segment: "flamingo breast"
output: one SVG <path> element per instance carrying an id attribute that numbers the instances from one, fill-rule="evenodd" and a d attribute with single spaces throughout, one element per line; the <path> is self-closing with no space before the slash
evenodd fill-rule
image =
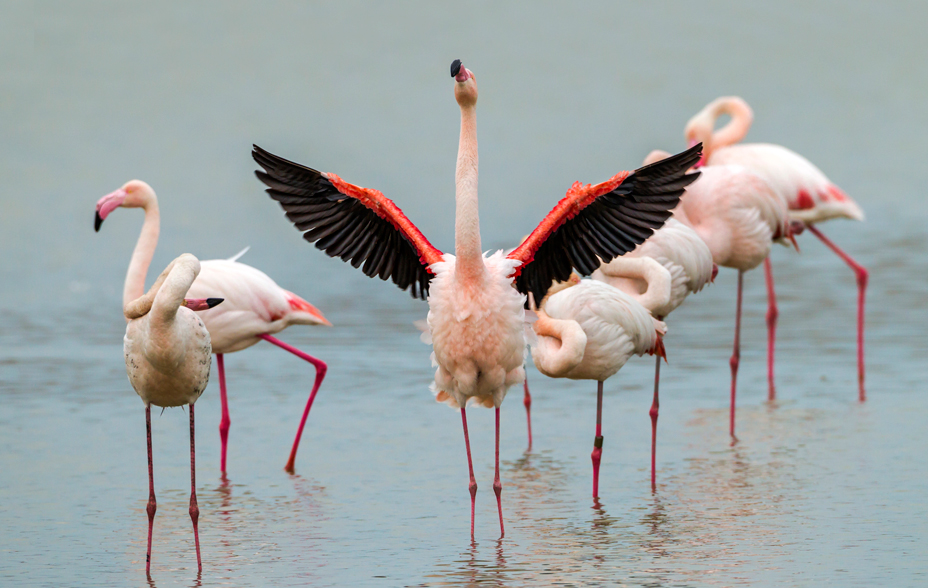
<path id="1" fill-rule="evenodd" d="M 455 256 L 446 253 L 442 262 L 432 264 L 431 268 L 435 275 L 430 284 L 428 322 L 433 345 L 433 364 L 437 367 L 432 388 L 437 400 L 455 408 L 475 403 L 487 407 L 499 407 L 510 387 L 524 380 L 525 337 L 523 327 L 525 297 L 512 287 L 512 274 L 520 262 L 505 257 L 501 251 L 484 257 L 486 272 L 478 281 L 461 280 L 455 273 Z"/>

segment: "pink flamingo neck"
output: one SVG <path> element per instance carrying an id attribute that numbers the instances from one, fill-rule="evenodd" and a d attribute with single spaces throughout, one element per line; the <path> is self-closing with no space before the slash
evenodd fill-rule
<path id="1" fill-rule="evenodd" d="M 712 134 L 711 147 L 715 149 L 738 143 L 746 137 L 753 120 L 753 112 L 746 102 L 738 97 L 727 97 L 719 100 L 715 113 L 715 118 L 722 114 L 728 114 L 731 118 L 730 122 Z"/>
<path id="2" fill-rule="evenodd" d="M 151 197 L 146 200 L 142 207 L 145 214 L 144 222 L 137 242 L 131 258 L 124 285 L 123 304 L 125 305 L 143 295 L 145 291 L 145 279 L 157 245 L 160 231 L 160 214 L 157 199 L 152 192 Z"/>
<path id="3" fill-rule="evenodd" d="M 475 106 L 461 106 L 461 128 L 455 178 L 456 193 L 455 240 L 456 272 L 463 277 L 474 278 L 483 275 L 485 268 L 482 258 L 478 209 L 478 157 Z"/>

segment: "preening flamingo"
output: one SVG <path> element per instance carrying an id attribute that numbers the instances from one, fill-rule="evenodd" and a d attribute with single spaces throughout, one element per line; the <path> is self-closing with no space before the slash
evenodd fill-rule
<path id="1" fill-rule="evenodd" d="M 649 258 L 659 264 L 670 283 L 667 303 L 649 309 L 655 318 L 662 321 L 675 309 L 680 306 L 688 295 L 699 291 L 716 277 L 718 266 L 713 262 L 711 252 L 706 244 L 693 229 L 672 217 L 654 235 L 631 252 L 601 265 L 592 275 L 593 279 L 602 281 L 636 298 L 652 294 L 653 284 L 636 274 L 636 268 L 629 266 L 629 262 L 634 263 L 635 258 Z M 654 394 L 649 414 L 652 425 L 651 478 L 652 490 L 656 489 L 656 430 L 659 411 L 659 380 L 661 355 L 656 356 Z"/>
<path id="2" fill-rule="evenodd" d="M 229 260 L 206 260 L 201 263 L 201 271 L 189 290 L 191 296 L 217 295 L 225 299 L 223 306 L 201 313 L 201 317 L 211 335 L 213 352 L 217 355 L 222 413 L 220 425 L 221 449 L 221 472 L 226 473 L 227 442 L 230 423 L 224 369 L 224 354 L 245 349 L 263 339 L 288 351 L 312 364 L 316 370 L 316 376 L 285 469 L 292 473 L 301 435 L 312 404 L 327 370 L 325 363 L 272 336 L 291 325 L 332 325 L 318 309 L 298 296 L 282 288 L 263 272 L 236 261 L 237 257 Z M 157 197 L 153 189 L 145 182 L 133 180 L 99 200 L 96 207 L 95 230 L 99 230 L 104 221 L 115 208 L 143 208 L 145 219 L 130 263 L 124 287 L 124 304 L 140 296 L 144 290 L 144 281 L 157 245 L 160 227 L 160 216 Z"/>
<path id="3" fill-rule="evenodd" d="M 666 333 L 666 324 L 653 318 L 650 309 L 665 306 L 670 298 L 671 283 L 669 273 L 656 261 L 647 257 L 627 259 L 626 273 L 647 282 L 647 293 L 637 301 L 630 295 L 601 281 L 572 279 L 566 284 L 554 284 L 537 311 L 538 318 L 534 325 L 537 341 L 532 347 L 532 357 L 537 369 L 548 377 L 591 380 L 597 381 L 597 409 L 594 447 L 591 457 L 593 465 L 593 497 L 598 498 L 600 464 L 603 444 L 602 427 L 603 382 L 619 371 L 632 355 L 656 354 L 659 358 L 663 353 L 660 336 Z"/>
<path id="4" fill-rule="evenodd" d="M 793 239 L 794 226 L 790 223 L 786 203 L 761 177 L 745 168 L 737 165 L 715 165 L 702 168 L 702 176 L 688 188 L 686 197 L 674 211 L 674 217 L 694 229 L 710 250 L 714 264 L 739 270 L 738 281 L 734 350 L 730 360 L 731 378 L 730 434 L 734 437 L 737 374 L 740 361 L 740 328 L 744 272 L 759 266 L 769 255 L 773 241 L 784 243 Z M 655 151 L 648 159 L 655 159 L 665 154 Z"/>
<path id="5" fill-rule="evenodd" d="M 151 405 L 166 407 L 189 405 L 191 475 L 191 495 L 189 509 L 194 531 L 198 570 L 202 571 L 198 531 L 199 512 L 195 489 L 195 447 L 194 404 L 207 386 L 211 362 L 210 335 L 203 322 L 193 311 L 210 309 L 223 301 L 219 298 L 199 299 L 184 299 L 201 268 L 199 261 L 193 255 L 183 254 L 171 262 L 154 283 L 149 292 L 127 303 L 123 311 L 128 322 L 124 342 L 124 351 L 127 373 L 131 384 L 145 404 L 150 494 L 147 510 L 149 522 L 146 573 L 150 574 L 153 521 L 157 507 L 154 489 L 151 428 Z"/>
<path id="6" fill-rule="evenodd" d="M 583 186 L 578 182 L 520 246 L 508 254 L 482 255 L 477 202 L 478 160 L 475 111 L 478 94 L 474 74 L 456 60 L 451 65 L 455 97 L 461 112 L 461 129 L 455 177 L 455 255 L 438 251 L 392 201 L 378 191 L 349 184 L 333 173 L 325 173 L 285 160 L 255 146 L 252 156 L 264 170 L 256 172 L 270 196 L 281 204 L 289 218 L 317 248 L 362 268 L 366 275 L 388 279 L 429 303 L 428 323 L 433 344 L 433 361 L 437 367 L 433 387 L 437 400 L 460 410 L 470 473 L 471 534 L 473 538 L 476 485 L 470 452 L 465 406 L 473 404 L 496 408 L 496 468 L 493 487 L 497 498 L 501 531 L 504 535 L 499 474 L 499 408 L 509 387 L 524 381 L 525 338 L 523 328 L 525 295 L 530 292 L 540 301 L 554 280 L 565 281 L 574 268 L 587 275 L 599 267 L 599 258 L 607 261 L 634 248 L 662 225 L 694 176 L 683 173 L 699 159 L 699 146 L 635 172 L 622 172 L 600 184 Z"/>
<path id="7" fill-rule="evenodd" d="M 859 399 L 865 401 L 864 322 L 865 293 L 869 276 L 868 271 L 821 232 L 814 224 L 836 218 L 844 218 L 861 221 L 865 218 L 860 206 L 834 184 L 812 163 L 800 155 L 780 145 L 755 143 L 741 144 L 749 129 L 754 116 L 747 103 L 739 97 L 721 97 L 710 103 L 687 123 L 685 130 L 686 138 L 692 144 L 702 142 L 704 146 L 703 162 L 708 165 L 737 164 L 746 167 L 767 181 L 773 191 L 785 200 L 789 208 L 791 218 L 803 222 L 811 232 L 842 259 L 855 273 L 858 290 L 857 329 L 857 347 Z M 769 399 L 775 398 L 774 365 L 775 332 L 778 316 L 771 263 L 768 258 L 765 262 L 765 272 L 768 292 L 768 369 Z M 714 131 L 716 120 L 721 114 L 730 114 L 731 121 L 718 131 Z"/>

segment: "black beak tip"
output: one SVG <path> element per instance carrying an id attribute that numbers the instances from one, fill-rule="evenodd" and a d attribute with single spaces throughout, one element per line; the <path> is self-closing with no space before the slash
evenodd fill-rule
<path id="1" fill-rule="evenodd" d="M 459 73 L 462 66 L 462 63 L 460 59 L 455 59 L 452 63 L 450 68 L 451 76 L 452 78 L 456 77 Z"/>
<path id="2" fill-rule="evenodd" d="M 94 228 L 95 232 L 99 232 L 100 228 L 102 225 L 104 219 L 100 216 L 98 210 L 95 214 Z"/>
<path id="3" fill-rule="evenodd" d="M 224 299 L 222 298 L 207 298 L 206 301 L 208 308 L 212 308 L 218 305 L 224 301 Z"/>

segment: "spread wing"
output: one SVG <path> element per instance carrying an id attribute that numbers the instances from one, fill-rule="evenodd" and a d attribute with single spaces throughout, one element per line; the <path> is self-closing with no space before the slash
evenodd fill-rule
<path id="1" fill-rule="evenodd" d="M 356 268 L 363 264 L 362 271 L 369 277 L 378 276 L 385 281 L 389 278 L 402 289 L 411 288 L 412 297 L 426 298 L 431 274 L 429 265 L 442 260 L 442 253 L 431 244 L 394 203 L 378 191 L 349 184 L 334 174 L 320 172 L 274 155 L 255 145 L 251 154 L 264 171 L 256 171 L 257 178 L 268 186 L 266 192 L 280 203 L 290 221 L 303 233 L 304 238 L 329 255 L 349 262 Z"/>
<path id="2" fill-rule="evenodd" d="M 516 288 L 524 294 L 532 293 L 536 302 L 541 300 L 554 280 L 563 281 L 568 279 L 573 268 L 584 275 L 589 275 L 603 263 L 632 250 L 644 241 L 670 217 L 686 187 L 698 177 L 698 173 L 685 173 L 700 160 L 702 143 L 664 160 L 640 168 L 633 172 L 622 172 L 600 184 L 583 186 L 577 181 L 564 197 L 520 246 L 507 256 L 523 262 L 516 272 Z"/>

